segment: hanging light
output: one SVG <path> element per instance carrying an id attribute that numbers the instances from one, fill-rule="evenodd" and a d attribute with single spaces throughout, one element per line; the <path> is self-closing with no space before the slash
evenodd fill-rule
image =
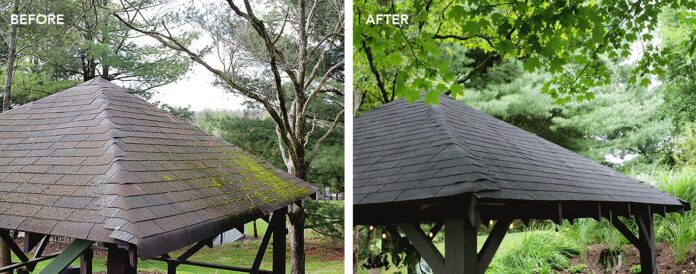
<path id="1" fill-rule="evenodd" d="M 386 232 L 385 234 L 383 231 L 382 236 L 382 238 L 385 239 L 387 238 Z"/>
<path id="2" fill-rule="evenodd" d="M 511 230 L 514 229 L 514 223 L 511 223 L 509 226 L 510 231 Z"/>
<path id="3" fill-rule="evenodd" d="M 493 220 L 489 220 L 489 226 L 491 226 L 495 223 L 494 222 Z"/>
<path id="4" fill-rule="evenodd" d="M 374 226 L 370 225 L 369 227 L 369 231 L 373 231 L 374 230 Z"/>
<path id="5" fill-rule="evenodd" d="M 433 231 L 429 232 L 428 236 L 429 238 L 433 238 L 434 236 L 433 232 L 431 232 Z"/>

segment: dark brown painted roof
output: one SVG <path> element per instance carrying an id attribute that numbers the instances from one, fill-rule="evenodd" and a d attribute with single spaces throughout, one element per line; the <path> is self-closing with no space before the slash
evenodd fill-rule
<path id="1" fill-rule="evenodd" d="M 413 203 L 471 193 L 482 199 L 516 201 L 584 201 L 631 203 L 672 206 L 683 208 L 682 202 L 650 185 L 624 175 L 514 126 L 473 109 L 449 97 L 443 96 L 438 106 L 430 106 L 420 102 L 412 104 L 401 100 L 384 105 L 355 119 L 354 140 L 354 202 L 357 212 L 369 212 L 375 208 L 404 202 Z"/>
<path id="2" fill-rule="evenodd" d="M 126 242 L 137 245 L 141 259 L 157 256 L 218 234 L 238 225 L 265 215 L 309 195 L 312 190 L 310 185 L 227 143 L 205 133 L 198 128 L 176 118 L 105 80 L 99 78 L 0 114 L 0 228 L 12 229 L 105 242 Z"/>

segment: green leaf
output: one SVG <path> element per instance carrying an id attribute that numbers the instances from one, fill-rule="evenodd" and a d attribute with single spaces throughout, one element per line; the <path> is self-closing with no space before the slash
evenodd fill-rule
<path id="1" fill-rule="evenodd" d="M 478 23 L 474 21 L 468 21 L 464 23 L 462 27 L 462 30 L 469 35 L 472 35 L 479 34 L 480 30 L 480 27 Z"/>
<path id="2" fill-rule="evenodd" d="M 536 70 L 537 68 L 541 67 L 542 64 L 538 57 L 535 57 L 534 56 L 527 58 L 524 62 L 524 67 L 527 71 L 532 72 Z"/>
<path id="3" fill-rule="evenodd" d="M 424 102 L 425 104 L 436 105 L 439 103 L 439 100 L 441 93 L 434 91 L 430 91 L 426 93 Z"/>
<path id="4" fill-rule="evenodd" d="M 403 59 L 401 54 L 398 52 L 393 52 L 387 56 L 387 60 L 386 60 L 389 65 L 394 67 L 398 67 L 401 63 Z"/>
<path id="5" fill-rule="evenodd" d="M 450 9 L 449 13 L 448 13 L 452 20 L 453 19 L 461 19 L 466 17 L 467 10 L 462 6 L 460 5 L 455 5 Z"/>
<path id="6" fill-rule="evenodd" d="M 565 61 L 560 58 L 553 58 L 549 65 L 549 71 L 553 73 L 561 72 L 562 71 L 562 67 L 565 63 Z"/>

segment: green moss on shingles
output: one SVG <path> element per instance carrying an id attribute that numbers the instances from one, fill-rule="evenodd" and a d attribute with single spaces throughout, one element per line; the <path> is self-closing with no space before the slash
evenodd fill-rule
<path id="1" fill-rule="evenodd" d="M 212 182 L 212 186 L 216 188 L 221 188 L 222 186 L 222 184 L 214 177 L 212 177 L 211 182 Z"/>
<path id="2" fill-rule="evenodd" d="M 267 166 L 263 165 L 259 160 L 248 154 L 240 150 L 226 149 L 226 153 L 230 156 L 231 159 L 241 171 L 240 172 L 243 176 L 242 182 L 244 182 L 243 187 L 250 187 L 254 184 L 259 184 L 255 189 L 262 189 L 265 191 L 255 191 L 254 197 L 262 199 L 263 203 L 266 204 L 276 201 L 270 196 L 277 196 L 286 201 L 293 200 L 307 196 L 310 194 L 308 189 L 298 186 L 292 181 L 282 179 Z"/>

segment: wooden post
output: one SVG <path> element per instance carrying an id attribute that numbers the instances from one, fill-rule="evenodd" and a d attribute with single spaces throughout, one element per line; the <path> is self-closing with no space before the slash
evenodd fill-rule
<path id="1" fill-rule="evenodd" d="M 92 267 L 93 251 L 91 248 L 87 248 L 82 254 L 81 256 L 80 263 L 80 274 L 92 274 Z"/>
<path id="2" fill-rule="evenodd" d="M 169 262 L 167 263 L 168 269 L 167 273 L 170 274 L 176 274 L 176 269 L 178 265 L 174 263 Z"/>
<path id="3" fill-rule="evenodd" d="M 476 229 L 468 219 L 460 218 L 445 219 L 445 267 L 447 273 L 478 273 L 477 252 L 477 240 Z"/>
<path id="4" fill-rule="evenodd" d="M 654 230 L 652 217 L 650 213 L 645 213 L 637 216 L 636 217 L 639 230 L 639 240 L 640 244 L 637 247 L 640 253 L 641 269 L 641 273 L 646 274 L 657 274 L 656 263 L 656 254 L 654 240 Z"/>
<path id="5" fill-rule="evenodd" d="M 23 245 L 23 250 L 25 253 L 29 253 L 42 239 L 44 235 L 27 232 L 25 232 L 24 240 Z"/>
<path id="6" fill-rule="evenodd" d="M 273 250 L 272 269 L 273 273 L 286 273 L 286 237 L 287 233 L 286 224 L 286 220 L 287 208 L 283 208 L 275 211 L 273 218 L 278 218 L 278 221 L 274 223 L 273 230 Z M 300 229 L 305 229 L 303 228 L 297 228 Z"/>
<path id="7" fill-rule="evenodd" d="M 137 274 L 137 265 L 132 265 L 129 258 L 129 254 L 128 250 L 124 248 L 120 248 L 114 244 L 108 246 L 107 267 L 107 273 L 130 274 Z"/>

